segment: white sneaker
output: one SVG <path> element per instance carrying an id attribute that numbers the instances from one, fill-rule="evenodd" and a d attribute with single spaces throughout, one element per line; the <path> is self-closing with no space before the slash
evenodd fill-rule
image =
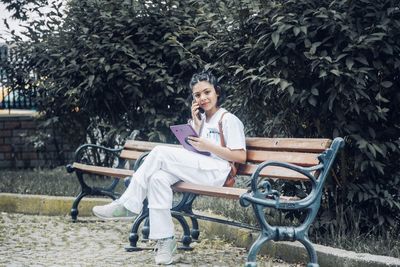
<path id="1" fill-rule="evenodd" d="M 136 215 L 136 214 L 130 211 L 123 206 L 124 205 L 120 203 L 116 200 L 106 205 L 100 206 L 94 206 L 92 210 L 93 214 L 101 219 L 110 220 L 122 219 L 127 220 L 133 219 Z"/>
<path id="2" fill-rule="evenodd" d="M 166 265 L 172 264 L 173 260 L 173 255 L 177 248 L 177 244 L 175 238 L 173 237 L 171 238 L 161 239 L 157 241 L 156 248 L 157 252 L 156 253 L 155 260 L 156 264 L 161 265 L 159 264 Z"/>

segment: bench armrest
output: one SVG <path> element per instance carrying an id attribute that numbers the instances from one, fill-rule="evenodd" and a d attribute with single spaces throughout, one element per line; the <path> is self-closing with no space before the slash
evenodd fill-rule
<path id="1" fill-rule="evenodd" d="M 341 138 L 335 138 L 332 143 L 330 148 L 326 149 L 319 157 L 320 162 L 318 165 L 311 167 L 301 167 L 290 163 L 274 161 L 269 161 L 259 164 L 257 168 L 251 177 L 251 191 L 242 195 L 240 199 L 241 206 L 248 206 L 253 203 L 282 210 L 295 210 L 308 208 L 314 204 L 316 200 L 321 198 L 322 190 L 324 184 L 338 152 L 344 145 L 344 140 Z M 279 195 L 281 194 L 277 191 L 272 189 L 271 184 L 266 180 L 259 182 L 260 171 L 269 166 L 276 166 L 289 169 L 300 173 L 309 179 L 312 187 L 311 191 L 305 199 L 280 202 Z M 319 176 L 316 178 L 312 173 L 315 173 Z"/>
<path id="2" fill-rule="evenodd" d="M 110 167 L 118 167 L 121 163 L 119 159 L 119 155 L 123 148 L 110 148 L 93 144 L 84 144 L 79 147 L 75 152 L 74 158 L 74 162 L 97 166 Z"/>
<path id="3" fill-rule="evenodd" d="M 317 191 L 319 182 L 312 173 L 323 168 L 322 164 L 307 168 L 284 162 L 272 161 L 268 161 L 259 164 L 257 168 L 251 177 L 251 191 L 242 195 L 240 199 L 241 206 L 247 206 L 254 203 L 264 206 L 271 207 L 278 209 L 289 210 L 294 210 L 306 208 L 313 203 L 318 194 Z M 273 166 L 285 168 L 298 172 L 308 178 L 312 187 L 311 191 L 306 198 L 299 200 L 280 202 L 280 193 L 276 190 L 273 189 L 269 181 L 262 179 L 260 182 L 260 172 L 265 168 L 270 166 Z"/>

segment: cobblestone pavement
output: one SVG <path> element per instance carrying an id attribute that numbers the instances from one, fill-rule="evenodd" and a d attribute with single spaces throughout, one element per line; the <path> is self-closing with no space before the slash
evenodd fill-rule
<path id="1" fill-rule="evenodd" d="M 94 217 L 81 218 L 78 222 L 72 223 L 69 217 L 26 215 L 2 212 L 0 216 L 0 266 L 142 266 L 154 266 L 153 252 L 149 249 L 137 252 L 125 252 L 124 247 L 128 244 L 127 237 L 131 227 L 131 222 L 125 221 L 101 221 Z M 194 250 L 189 252 L 177 251 L 174 266 L 243 266 L 246 258 L 246 253 L 245 249 L 235 247 L 218 239 L 211 240 L 202 238 L 201 242 L 193 243 Z M 267 258 L 259 258 L 259 266 L 282 267 L 295 266 L 299 267 L 305 265 L 290 265 L 281 261 Z M 148 242 L 140 244 L 150 248 L 155 244 Z"/>

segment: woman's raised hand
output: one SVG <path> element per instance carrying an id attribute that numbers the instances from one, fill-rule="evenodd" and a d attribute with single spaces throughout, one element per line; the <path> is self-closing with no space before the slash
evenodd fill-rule
<path id="1" fill-rule="evenodd" d="M 201 124 L 201 118 L 199 110 L 200 107 L 198 103 L 194 100 L 192 102 L 191 112 L 192 118 L 194 125 L 195 128 L 197 132 L 199 131 Z"/>

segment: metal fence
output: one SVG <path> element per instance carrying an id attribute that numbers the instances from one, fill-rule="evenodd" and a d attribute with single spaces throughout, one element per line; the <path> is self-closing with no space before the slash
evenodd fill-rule
<path id="1" fill-rule="evenodd" d="M 33 81 L 35 80 L 33 74 L 24 73 L 20 73 L 24 71 L 23 64 L 23 60 L 12 55 L 7 45 L 3 44 L 0 44 L 0 109 L 35 109 L 36 106 L 35 101 L 35 96 L 37 95 L 37 91 L 35 87 L 31 86 Z M 19 74 L 13 78 L 18 79 L 18 83 L 11 83 L 10 78 L 10 66 L 13 66 L 13 73 Z M 11 84 L 20 84 L 17 86 L 11 86 Z M 26 77 L 30 77 L 27 80 Z"/>

